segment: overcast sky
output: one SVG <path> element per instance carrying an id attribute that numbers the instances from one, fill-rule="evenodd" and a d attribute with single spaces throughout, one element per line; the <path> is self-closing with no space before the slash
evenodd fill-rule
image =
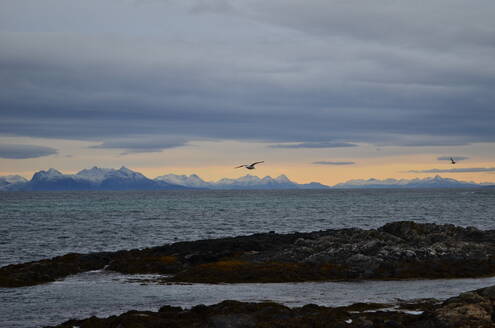
<path id="1" fill-rule="evenodd" d="M 259 175 L 289 172 L 303 180 L 337 181 L 330 172 L 348 177 L 410 176 L 442 170 L 449 176 L 493 181 L 493 173 L 466 169 L 494 166 L 495 154 L 495 2 L 491 0 L 458 1 L 448 0 L 426 2 L 393 0 L 364 1 L 298 0 L 179 0 L 4 0 L 0 4 L 0 173 L 29 173 L 52 166 L 72 172 L 90 165 L 115 166 L 125 165 L 158 174 L 172 170 L 216 176 L 232 176 L 230 166 L 252 160 L 266 160 L 265 171 L 256 171 Z M 460 163 L 466 171 L 455 172 L 439 157 L 468 157 Z"/>

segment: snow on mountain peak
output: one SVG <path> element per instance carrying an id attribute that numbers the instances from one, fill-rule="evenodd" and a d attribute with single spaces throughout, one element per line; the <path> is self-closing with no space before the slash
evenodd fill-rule
<path id="1" fill-rule="evenodd" d="M 107 175 L 107 177 L 114 177 L 130 179 L 147 179 L 144 175 L 138 172 L 134 171 L 131 170 L 124 166 L 123 166 L 119 169 L 110 171 Z"/>
<path id="2" fill-rule="evenodd" d="M 40 179 L 49 180 L 59 179 L 63 177 L 64 175 L 59 171 L 53 168 L 51 168 L 46 171 L 42 170 L 42 171 L 37 172 L 33 175 L 33 179 L 38 180 Z"/>
<path id="3" fill-rule="evenodd" d="M 159 176 L 154 179 L 158 181 L 163 181 L 172 184 L 185 186 L 190 187 L 198 187 L 202 188 L 206 187 L 210 185 L 210 183 L 206 182 L 199 177 L 199 176 L 195 174 L 191 174 L 190 176 L 184 175 L 171 174 L 167 174 L 165 175 Z"/>
<path id="4" fill-rule="evenodd" d="M 115 170 L 114 169 L 104 168 L 99 168 L 95 166 L 90 169 L 84 169 L 80 171 L 75 175 L 78 177 L 95 182 L 99 182 L 103 180 L 104 180 L 108 173 L 109 173 Z"/>
<path id="5" fill-rule="evenodd" d="M 6 176 L 0 177 L 0 179 L 10 184 L 17 183 L 23 183 L 29 181 L 23 177 L 19 175 L 8 175 Z"/>
<path id="6" fill-rule="evenodd" d="M 255 176 L 248 174 L 244 176 L 237 179 L 236 180 L 240 182 L 259 182 L 261 179 L 257 176 Z"/>
<path id="7" fill-rule="evenodd" d="M 61 175 L 63 174 L 59 171 L 53 168 L 50 168 L 46 171 L 45 171 L 47 174 L 52 175 Z"/>
<path id="8" fill-rule="evenodd" d="M 276 181 L 280 183 L 291 183 L 291 182 L 287 176 L 283 174 L 281 175 L 280 175 L 274 179 Z"/>
<path id="9" fill-rule="evenodd" d="M 444 178 L 439 175 L 433 176 L 435 177 L 415 178 L 410 180 L 406 179 L 390 179 L 380 180 L 376 179 L 360 180 L 350 180 L 346 182 L 337 184 L 333 187 L 341 188 L 358 187 L 397 187 L 420 188 L 438 188 L 461 187 L 473 187 L 477 185 L 476 183 L 460 181 L 450 178 Z"/>

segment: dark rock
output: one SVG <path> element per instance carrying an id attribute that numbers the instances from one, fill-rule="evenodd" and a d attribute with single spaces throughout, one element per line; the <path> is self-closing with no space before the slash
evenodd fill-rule
<path id="1" fill-rule="evenodd" d="M 476 289 L 476 293 L 493 301 L 495 300 L 495 286 L 492 286 L 484 288 L 477 290 Z"/>
<path id="2" fill-rule="evenodd" d="M 391 304 L 359 303 L 344 307 L 333 308 L 309 304 L 299 308 L 289 308 L 279 304 L 269 302 L 263 303 L 249 303 L 234 301 L 225 301 L 211 306 L 199 305 L 188 310 L 175 307 L 164 306 L 158 312 L 140 311 L 130 311 L 119 316 L 113 316 L 106 318 L 99 318 L 93 317 L 82 320 L 70 320 L 58 326 L 60 328 L 71 328 L 75 326 L 82 328 L 94 328 L 137 327 L 144 328 L 167 327 L 250 328 L 254 327 L 267 328 L 375 328 L 482 328 L 495 327 L 493 316 L 495 305 L 488 296 L 495 286 L 475 291 L 466 293 L 441 302 L 432 299 L 401 304 L 411 310 L 419 311 L 427 309 L 422 315 L 414 315 L 401 311 L 381 311 L 385 307 L 390 308 Z"/>
<path id="3" fill-rule="evenodd" d="M 182 308 L 180 307 L 178 307 L 166 305 L 164 306 L 162 306 L 159 310 L 159 312 L 170 312 L 174 313 L 182 311 Z"/>
<path id="4" fill-rule="evenodd" d="M 10 265 L 0 268 L 0 287 L 18 287 L 38 284 L 52 281 L 69 275 L 103 268 L 110 260 L 110 253 L 80 254 L 73 253 L 62 256 L 56 257 L 52 259 L 31 262 L 20 264 Z"/>
<path id="5" fill-rule="evenodd" d="M 441 307 L 435 310 L 434 313 L 439 322 L 447 326 L 466 326 L 492 324 L 492 318 L 493 306 L 489 299 L 487 299 L 475 292 L 469 292 L 450 299 L 444 302 Z"/>
<path id="6" fill-rule="evenodd" d="M 366 319 L 366 317 L 360 317 L 356 319 L 354 323 L 358 328 L 370 328 L 374 327 L 373 322 L 370 320 Z"/>
<path id="7" fill-rule="evenodd" d="M 495 231 L 482 231 L 471 227 L 465 228 L 452 225 L 422 224 L 406 221 L 387 224 L 378 229 L 364 230 L 355 228 L 290 234 L 265 233 L 238 237 L 175 243 L 141 250 L 120 251 L 111 253 L 73 254 L 46 260 L 7 266 L 0 269 L 0 287 L 15 287 L 49 282 L 68 275 L 103 268 L 124 273 L 160 273 L 174 276 L 167 281 L 184 282 L 275 282 L 368 279 L 445 278 L 466 277 L 479 277 L 495 274 Z"/>
<path id="8" fill-rule="evenodd" d="M 395 328 L 400 328 L 404 326 L 398 322 L 394 320 L 386 320 L 384 323 L 386 327 Z"/>
<path id="9" fill-rule="evenodd" d="M 256 321 L 250 316 L 246 314 L 226 314 L 222 315 L 215 315 L 209 318 L 208 327 L 215 328 L 252 328 L 256 327 Z"/>

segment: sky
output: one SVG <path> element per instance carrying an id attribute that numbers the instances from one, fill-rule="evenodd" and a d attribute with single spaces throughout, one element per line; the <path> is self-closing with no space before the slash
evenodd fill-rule
<path id="1" fill-rule="evenodd" d="M 53 167 L 70 174 L 91 166 L 118 168 L 123 165 L 152 177 L 168 173 L 188 174 L 195 173 L 207 180 L 240 176 L 248 172 L 232 168 L 237 165 L 264 160 L 252 173 L 260 176 L 286 174 L 294 181 L 333 184 L 351 179 L 424 177 L 436 175 L 480 182 L 495 181 L 495 4 L 493 0 L 373 1 L 339 0 L 85 0 L 0 0 L 0 175 L 17 174 L 29 177 L 36 171 Z M 454 167 L 450 162 L 451 155 L 458 161 Z"/>

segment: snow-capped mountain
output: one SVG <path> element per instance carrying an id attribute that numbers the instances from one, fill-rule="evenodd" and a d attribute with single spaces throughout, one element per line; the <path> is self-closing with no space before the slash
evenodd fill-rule
<path id="1" fill-rule="evenodd" d="M 113 171 L 115 171 L 114 169 L 104 168 L 99 168 L 95 166 L 90 169 L 84 169 L 79 172 L 75 175 L 81 178 L 95 182 L 100 182 L 104 180 L 107 174 L 108 174 Z"/>
<path id="2" fill-rule="evenodd" d="M 292 181 L 285 175 L 282 174 L 275 178 L 268 176 L 261 178 L 254 176 L 248 174 L 248 175 L 241 177 L 237 179 L 222 179 L 214 183 L 214 188 L 217 189 L 326 189 L 330 187 L 314 182 L 307 184 L 299 184 Z"/>
<path id="3" fill-rule="evenodd" d="M 17 175 L 9 175 L 7 176 L 1 176 L 0 179 L 0 187 L 1 187 L 13 184 L 24 183 L 28 181 L 24 177 Z"/>
<path id="4" fill-rule="evenodd" d="M 449 178 L 443 178 L 438 175 L 437 176 L 420 179 L 419 178 L 413 179 L 390 179 L 380 180 L 371 178 L 367 180 L 350 180 L 346 182 L 337 184 L 332 187 L 337 188 L 465 188 L 480 187 L 480 185 L 473 182 L 464 182 Z"/>
<path id="5" fill-rule="evenodd" d="M 11 191 L 64 190 L 150 190 L 173 189 L 185 189 L 185 187 L 167 183 L 163 181 L 156 181 L 149 179 L 142 174 L 131 170 L 125 167 L 118 169 L 111 169 L 94 167 L 90 169 L 85 169 L 75 174 L 64 174 L 57 170 L 52 168 L 45 171 L 43 170 L 35 173 L 30 181 L 0 186 L 0 190 Z"/>
<path id="6" fill-rule="evenodd" d="M 43 170 L 35 173 L 30 181 L 20 185 L 10 187 L 9 189 L 22 190 L 31 190 L 35 191 L 40 190 L 85 190 L 94 189 L 93 183 L 88 180 L 82 179 L 76 176 L 64 174 L 57 170 L 52 168 L 45 171 Z"/>
<path id="7" fill-rule="evenodd" d="M 51 168 L 46 171 L 43 170 L 41 171 L 36 172 L 33 176 L 32 180 L 38 181 L 42 181 L 44 180 L 49 181 L 53 181 L 63 179 L 66 177 L 69 177 L 69 175 L 65 175 L 63 174 L 59 171 L 53 168 Z"/>
<path id="8" fill-rule="evenodd" d="M 159 182 L 149 179 L 142 174 L 138 172 L 132 171 L 125 167 L 122 167 L 118 170 L 111 170 L 106 173 L 103 180 L 100 183 L 99 188 L 105 190 L 131 190 L 133 189 L 146 190 L 153 189 L 151 190 L 160 189 L 185 189 L 181 186 L 176 186 L 167 183 Z"/>
<path id="9" fill-rule="evenodd" d="M 185 175 L 168 174 L 159 176 L 154 179 L 156 181 L 161 181 L 177 185 L 194 188 L 209 188 L 211 183 L 205 181 L 201 179 L 198 175 L 194 174 L 188 175 L 190 176 Z"/>
<path id="10" fill-rule="evenodd" d="M 329 187 L 315 182 L 308 184 L 298 184 L 292 181 L 285 175 L 281 175 L 275 178 L 268 176 L 261 178 L 249 174 L 236 179 L 228 178 L 224 178 L 214 182 L 213 181 L 209 182 L 205 181 L 195 174 L 189 176 L 183 175 L 168 174 L 155 178 L 155 180 L 176 184 L 188 187 L 212 189 L 220 190 L 221 189 L 323 189 Z"/>
<path id="11" fill-rule="evenodd" d="M 285 175 L 280 175 L 275 178 L 268 176 L 261 178 L 250 174 L 237 178 L 224 178 L 217 181 L 205 181 L 195 174 L 187 175 L 166 174 L 153 179 L 148 178 L 142 174 L 124 167 L 117 169 L 95 167 L 82 170 L 75 174 L 65 174 L 53 168 L 36 172 L 30 181 L 20 176 L 8 176 L 0 177 L 0 191 L 25 191 L 48 190 L 140 190 L 185 189 L 210 189 L 217 190 L 240 189 L 301 189 L 356 188 L 459 188 L 488 187 L 487 184 L 479 184 L 472 182 L 465 182 L 439 176 L 420 179 L 387 179 L 381 180 L 373 179 L 361 180 L 363 179 L 352 180 L 330 187 L 317 182 L 313 182 L 306 184 L 299 184 L 292 181 Z"/>

